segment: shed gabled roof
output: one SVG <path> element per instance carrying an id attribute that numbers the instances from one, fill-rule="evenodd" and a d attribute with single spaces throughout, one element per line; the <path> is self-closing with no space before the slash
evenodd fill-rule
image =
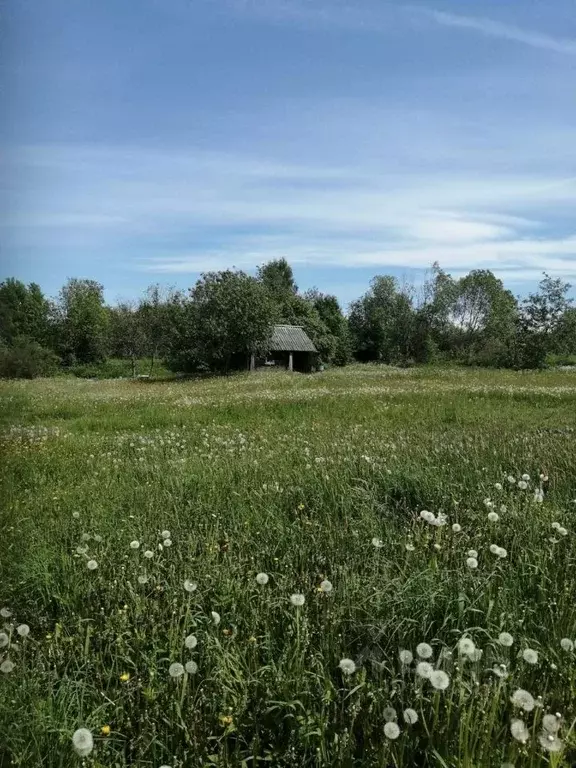
<path id="1" fill-rule="evenodd" d="M 317 352 L 316 348 L 304 330 L 302 326 L 286 325 L 274 325 L 270 345 L 270 351 L 303 352 Z"/>

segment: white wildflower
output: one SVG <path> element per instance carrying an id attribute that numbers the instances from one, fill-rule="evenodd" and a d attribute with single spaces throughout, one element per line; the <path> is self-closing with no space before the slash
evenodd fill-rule
<path id="1" fill-rule="evenodd" d="M 153 551 L 150 550 L 146 550 L 143 554 L 145 558 L 149 559 L 153 558 L 154 554 Z"/>
<path id="2" fill-rule="evenodd" d="M 529 712 L 533 710 L 535 705 L 534 699 L 531 694 L 527 691 L 523 689 L 518 689 L 512 694 L 511 701 L 514 706 L 521 708 L 525 711 Z"/>
<path id="3" fill-rule="evenodd" d="M 0 610 L 0 615 L 4 618 L 9 618 L 13 615 L 12 614 L 11 610 L 5 607 L 1 609 Z"/>
<path id="4" fill-rule="evenodd" d="M 163 546 L 166 548 L 172 546 L 172 540 L 168 538 L 163 541 Z"/>
<path id="5" fill-rule="evenodd" d="M 431 523 L 435 520 L 435 515 L 431 512 L 427 510 L 422 510 L 419 515 L 421 519 L 425 520 L 426 522 Z"/>
<path id="6" fill-rule="evenodd" d="M 221 617 L 219 613 L 215 611 L 211 611 L 211 617 L 214 625 L 217 626 L 219 625 L 221 621 Z"/>
<path id="7" fill-rule="evenodd" d="M 353 674 L 356 670 L 356 666 L 354 661 L 347 658 L 345 658 L 339 661 L 339 667 L 344 674 L 349 676 Z"/>
<path id="8" fill-rule="evenodd" d="M 96 560 L 91 559 L 91 560 L 88 561 L 86 565 L 89 570 L 94 570 L 98 568 L 98 564 Z"/>
<path id="9" fill-rule="evenodd" d="M 171 537 L 171 532 L 168 530 L 164 530 L 160 533 L 160 537 L 165 540 L 166 539 L 170 539 Z"/>
<path id="10" fill-rule="evenodd" d="M 293 606 L 300 607 L 305 604 L 305 597 L 303 594 L 299 593 L 295 593 L 290 596 L 290 600 Z"/>
<path id="11" fill-rule="evenodd" d="M 508 483 L 512 485 L 516 483 L 516 479 L 514 476 L 510 475 L 507 478 Z"/>
<path id="12" fill-rule="evenodd" d="M 558 534 L 562 536 L 567 536 L 568 532 L 566 528 L 561 526 L 557 530 Z"/>
<path id="13" fill-rule="evenodd" d="M 489 549 L 491 553 L 496 555 L 497 554 L 499 549 L 498 545 L 494 544 L 492 544 Z"/>
<path id="14" fill-rule="evenodd" d="M 428 643 L 422 642 L 416 646 L 416 651 L 419 657 L 423 659 L 428 659 L 432 657 L 433 653 L 433 649 Z"/>
<path id="15" fill-rule="evenodd" d="M 390 706 L 386 706 L 382 712 L 383 719 L 387 722 L 391 722 L 397 720 L 397 713 L 395 709 Z"/>
<path id="16" fill-rule="evenodd" d="M 553 714 L 545 714 L 542 719 L 542 725 L 543 729 L 549 733 L 553 734 L 557 733 L 560 728 L 560 718 Z"/>
<path id="17" fill-rule="evenodd" d="M 256 575 L 256 582 L 260 585 L 265 585 L 269 582 L 269 577 L 267 573 L 261 572 Z"/>
<path id="18" fill-rule="evenodd" d="M 404 719 L 407 724 L 411 725 L 415 724 L 418 720 L 418 714 L 413 708 L 408 708 L 404 710 L 403 715 Z"/>
<path id="19" fill-rule="evenodd" d="M 9 643 L 9 637 L 7 633 L 5 632 L 0 632 L 0 648 L 2 648 L 6 647 Z"/>
<path id="20" fill-rule="evenodd" d="M 197 588 L 197 584 L 194 582 L 188 579 L 186 579 L 183 583 L 184 590 L 190 593 L 194 592 Z"/>
<path id="21" fill-rule="evenodd" d="M 196 674 L 198 670 L 198 666 L 196 662 L 192 660 L 185 663 L 185 671 L 189 674 Z"/>
<path id="22" fill-rule="evenodd" d="M 574 650 L 574 643 L 571 639 L 567 638 L 562 638 L 560 642 L 560 645 L 563 650 L 568 652 Z"/>
<path id="23" fill-rule="evenodd" d="M 494 487 L 495 487 L 496 490 L 501 491 L 503 488 L 502 484 L 500 482 L 496 482 Z"/>
<path id="24" fill-rule="evenodd" d="M 476 558 L 472 557 L 468 557 L 466 561 L 466 564 L 468 568 L 472 569 L 476 569 L 478 566 L 478 561 Z"/>
<path id="25" fill-rule="evenodd" d="M 79 519 L 80 515 L 81 514 L 77 511 L 75 511 L 72 513 L 72 517 L 75 519 Z"/>
<path id="26" fill-rule="evenodd" d="M 384 733 L 387 738 L 391 740 L 394 740 L 398 738 L 400 734 L 400 729 L 398 725 L 394 722 L 387 722 L 384 727 Z"/>
<path id="27" fill-rule="evenodd" d="M 96 533 L 93 537 L 94 541 L 98 543 L 101 543 L 103 539 L 101 535 L 97 534 Z"/>
<path id="28" fill-rule="evenodd" d="M 332 583 L 328 580 L 323 580 L 320 584 L 319 588 L 321 592 L 328 594 L 328 593 L 332 592 L 333 588 L 333 587 Z"/>
<path id="29" fill-rule="evenodd" d="M 528 648 L 523 651 L 523 657 L 526 662 L 532 665 L 538 664 L 538 653 L 532 649 Z"/>
<path id="30" fill-rule="evenodd" d="M 476 550 L 472 549 L 469 549 L 467 553 L 468 556 L 474 558 L 478 558 L 478 553 Z"/>
<path id="31" fill-rule="evenodd" d="M 530 475 L 526 473 L 522 475 L 522 480 L 525 482 L 529 482 L 530 480 Z"/>
<path id="32" fill-rule="evenodd" d="M 552 523 L 552 528 L 556 530 L 557 530 L 561 527 L 560 523 L 556 521 Z"/>
<path id="33" fill-rule="evenodd" d="M 177 678 L 184 674 L 184 666 L 180 663 L 176 662 L 171 664 L 168 671 L 170 676 L 173 678 Z"/>
<path id="34" fill-rule="evenodd" d="M 407 542 L 405 545 L 405 549 L 410 552 L 411 552 L 415 551 L 415 547 L 413 543 L 411 542 Z"/>
<path id="35" fill-rule="evenodd" d="M 8 674 L 14 670 L 15 664 L 11 661 L 7 659 L 0 664 L 0 671 L 5 674 Z"/>
<path id="36" fill-rule="evenodd" d="M 423 662 L 418 662 L 416 668 L 416 672 L 418 676 L 425 679 L 429 679 L 434 670 L 431 664 L 425 661 Z"/>
<path id="37" fill-rule="evenodd" d="M 564 744 L 558 736 L 554 734 L 548 733 L 544 731 L 539 736 L 539 742 L 543 749 L 547 751 L 553 753 L 560 752 L 564 749 Z"/>
<path id="38" fill-rule="evenodd" d="M 401 649 L 399 653 L 400 662 L 405 665 L 411 664 L 413 660 L 413 655 L 411 651 L 406 649 Z"/>
<path id="39" fill-rule="evenodd" d="M 456 533 L 457 533 L 461 532 L 462 528 L 460 524 L 456 523 L 455 522 L 452 526 L 452 531 Z"/>
<path id="40" fill-rule="evenodd" d="M 544 499 L 544 493 L 542 489 L 536 489 L 534 492 L 534 501 L 538 503 L 543 503 Z"/>
<path id="41" fill-rule="evenodd" d="M 438 690 L 446 690 L 450 683 L 450 679 L 447 673 L 441 670 L 434 670 L 430 676 L 430 681 L 433 687 Z"/>
<path id="42" fill-rule="evenodd" d="M 466 637 L 459 639 L 458 648 L 460 653 L 464 655 L 470 656 L 476 651 L 476 647 L 472 639 Z"/>
<path id="43" fill-rule="evenodd" d="M 376 548 L 378 549 L 383 547 L 384 545 L 383 541 L 380 539 L 376 537 L 372 539 L 372 545 Z"/>
<path id="44" fill-rule="evenodd" d="M 519 481 L 518 482 L 518 488 L 522 490 L 526 490 L 528 488 L 528 484 L 526 481 L 522 480 L 521 480 Z"/>
<path id="45" fill-rule="evenodd" d="M 196 636 L 192 634 L 189 635 L 185 637 L 184 643 L 185 647 L 189 649 L 194 649 L 197 645 L 198 641 Z"/>
<path id="46" fill-rule="evenodd" d="M 497 553 L 496 553 L 499 558 L 503 559 L 507 557 L 507 553 L 508 554 L 506 549 L 502 547 L 499 547 Z"/>
<path id="47" fill-rule="evenodd" d="M 16 630 L 19 636 L 23 637 L 27 637 L 30 633 L 30 627 L 26 624 L 22 624 L 17 626 Z"/>
<path id="48" fill-rule="evenodd" d="M 92 733 L 87 728 L 80 728 L 75 731 L 72 737 L 72 743 L 77 753 L 82 757 L 89 755 L 94 746 Z"/>
<path id="49" fill-rule="evenodd" d="M 506 632 L 501 632 L 498 637 L 498 643 L 504 647 L 511 647 L 514 641 L 513 637 L 510 633 Z"/>
<path id="50" fill-rule="evenodd" d="M 148 581 L 149 580 L 147 575 L 139 575 L 137 578 L 139 584 L 142 585 L 146 584 Z"/>
<path id="51" fill-rule="evenodd" d="M 134 540 L 130 542 L 130 548 L 134 550 L 138 549 L 140 547 L 140 543 L 138 540 Z"/>
<path id="52" fill-rule="evenodd" d="M 530 735 L 528 730 L 525 724 L 522 720 L 518 719 L 514 719 L 511 723 L 510 730 L 512 735 L 514 739 L 522 743 L 526 743 L 529 739 Z"/>
<path id="53" fill-rule="evenodd" d="M 500 518 L 499 517 L 498 513 L 497 513 L 493 511 L 489 513 L 488 514 L 488 520 L 491 522 L 498 522 Z"/>

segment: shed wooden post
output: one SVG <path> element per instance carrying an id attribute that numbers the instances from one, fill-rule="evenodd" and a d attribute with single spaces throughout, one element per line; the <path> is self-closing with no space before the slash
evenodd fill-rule
<path id="1" fill-rule="evenodd" d="M 256 366 L 255 365 L 255 355 L 253 352 L 250 356 L 250 362 L 249 369 L 250 371 L 254 371 Z"/>
<path id="2" fill-rule="evenodd" d="M 291 350 L 289 353 L 288 367 L 288 371 L 291 372 L 293 371 L 293 353 Z"/>

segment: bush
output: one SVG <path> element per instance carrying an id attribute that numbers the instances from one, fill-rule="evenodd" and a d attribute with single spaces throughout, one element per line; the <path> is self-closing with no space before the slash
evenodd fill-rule
<path id="1" fill-rule="evenodd" d="M 29 379 L 52 374 L 55 370 L 59 362 L 57 357 L 53 352 L 27 337 L 16 337 L 11 345 L 0 344 L 0 378 L 6 378 L 15 379 L 20 378 Z"/>

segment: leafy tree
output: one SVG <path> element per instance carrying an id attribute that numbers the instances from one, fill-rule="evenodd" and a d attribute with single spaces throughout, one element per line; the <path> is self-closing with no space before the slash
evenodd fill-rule
<path id="1" fill-rule="evenodd" d="M 47 343 L 49 338 L 49 304 L 37 283 L 31 283 L 27 286 L 22 282 L 13 278 L 9 278 L 0 284 L 0 339 L 11 345 L 17 337 L 26 337 L 42 345 Z"/>
<path id="2" fill-rule="evenodd" d="M 552 278 L 544 272 L 544 276 L 539 285 L 538 292 L 529 294 L 522 304 L 517 330 L 516 363 L 519 367 L 537 368 L 544 365 L 546 354 L 559 351 L 561 340 L 562 319 L 572 303 L 568 295 L 571 285 L 558 278 Z"/>
<path id="3" fill-rule="evenodd" d="M 138 311 L 138 307 L 132 302 L 120 302 L 114 307 L 109 310 L 109 335 L 110 351 L 112 356 L 131 360 L 133 378 L 136 374 L 136 363 L 139 358 L 145 356 L 147 352 L 147 340 L 143 321 Z"/>
<path id="4" fill-rule="evenodd" d="M 210 370 L 226 372 L 235 364 L 246 365 L 249 354 L 265 351 L 274 319 L 274 309 L 267 292 L 259 281 L 243 272 L 222 271 L 205 273 L 191 291 L 189 299 L 181 302 L 178 311 L 180 320 L 185 323 L 183 331 L 172 344 L 170 360 L 184 370 Z"/>
<path id="5" fill-rule="evenodd" d="M 72 278 L 68 280 L 60 291 L 56 307 L 57 319 L 58 344 L 63 358 L 68 361 L 84 363 L 97 362 L 105 358 L 107 350 L 109 315 L 104 304 L 103 285 L 93 280 Z"/>
<path id="6" fill-rule="evenodd" d="M 267 292 L 277 304 L 281 305 L 285 301 L 289 301 L 290 298 L 298 294 L 298 288 L 294 280 L 292 268 L 284 258 L 273 260 L 259 267 L 257 272 L 257 276 L 265 288 Z"/>
<path id="7" fill-rule="evenodd" d="M 0 342 L 0 378 L 23 378 L 30 379 L 40 376 L 48 376 L 54 372 L 58 363 L 58 357 L 49 349 L 42 346 L 28 336 L 20 336 L 12 338 L 10 345 Z"/>
<path id="8" fill-rule="evenodd" d="M 337 365 L 345 365 L 351 360 L 352 354 L 351 342 L 347 319 L 342 312 L 339 302 L 335 296 L 321 293 L 316 288 L 306 292 L 305 297 L 314 307 L 321 321 L 335 341 L 331 344 L 332 350 L 329 359 Z"/>

